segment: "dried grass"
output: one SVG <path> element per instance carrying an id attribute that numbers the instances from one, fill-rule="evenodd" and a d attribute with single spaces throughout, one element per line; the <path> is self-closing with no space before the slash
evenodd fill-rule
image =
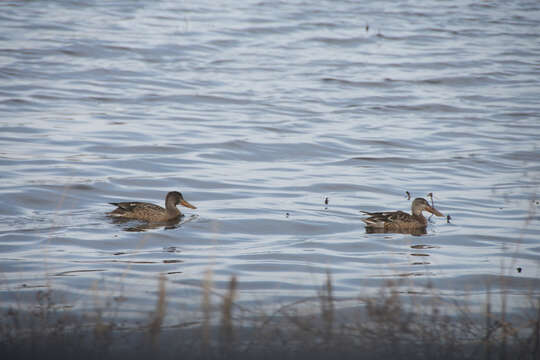
<path id="1" fill-rule="evenodd" d="M 446 310 L 450 306 L 437 296 L 433 288 L 426 289 L 432 298 L 430 305 L 420 302 L 413 295 L 400 293 L 396 284 L 390 282 L 373 297 L 360 297 L 355 308 L 341 308 L 333 293 L 333 284 L 330 272 L 316 296 L 282 306 L 270 314 L 257 309 L 247 309 L 235 303 L 240 287 L 235 276 L 231 277 L 227 289 L 220 295 L 221 303 L 214 308 L 211 303 L 211 296 L 218 294 L 212 287 L 212 273 L 208 271 L 202 284 L 202 319 L 198 322 L 188 322 L 189 326 L 165 327 L 167 315 L 166 277 L 162 274 L 158 280 L 155 308 L 147 323 L 137 327 L 128 328 L 102 317 L 112 309 L 96 309 L 94 316 L 77 316 L 55 305 L 52 290 L 36 292 L 36 304 L 30 310 L 10 309 L 0 315 L 0 356 L 4 359 L 29 358 L 47 354 L 56 358 L 105 359 L 126 355 L 130 358 L 158 358 L 171 359 L 181 357 L 206 359 L 223 358 L 295 358 L 306 356 L 313 358 L 333 357 L 375 359 L 390 358 L 427 359 L 538 359 L 540 355 L 540 297 L 529 295 L 529 309 L 518 316 L 508 314 L 505 298 L 501 303 L 500 309 L 494 309 L 491 290 L 487 290 L 483 314 L 472 313 L 466 304 L 454 304 L 451 312 Z M 110 301 L 103 306 L 115 306 Z"/>

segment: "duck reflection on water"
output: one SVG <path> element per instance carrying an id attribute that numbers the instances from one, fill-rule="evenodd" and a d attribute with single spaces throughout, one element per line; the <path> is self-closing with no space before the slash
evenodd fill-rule
<path id="1" fill-rule="evenodd" d="M 198 218 L 198 215 L 190 215 L 187 219 L 184 216 L 171 220 L 164 222 L 151 222 L 141 221 L 136 219 L 120 218 L 112 218 L 112 223 L 121 225 L 125 224 L 132 225 L 124 228 L 123 231 L 134 232 L 141 232 L 155 229 L 162 228 L 166 230 L 170 230 L 178 228 L 182 225 L 186 223 L 190 222 Z"/>

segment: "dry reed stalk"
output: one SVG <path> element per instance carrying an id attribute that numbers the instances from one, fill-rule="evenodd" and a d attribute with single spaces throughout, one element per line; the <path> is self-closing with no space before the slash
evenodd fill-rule
<path id="1" fill-rule="evenodd" d="M 326 281 L 319 295 L 320 304 L 321 310 L 321 317 L 324 322 L 325 330 L 325 341 L 330 342 L 332 338 L 334 327 L 335 311 L 335 307 L 333 295 L 333 288 L 331 275 L 328 270 L 326 276 Z"/>
<path id="2" fill-rule="evenodd" d="M 223 299 L 222 309 L 221 326 L 221 342 L 222 350 L 226 352 L 230 352 L 233 347 L 234 339 L 234 334 L 232 312 L 234 301 L 236 297 L 237 285 L 237 281 L 236 276 L 232 276 L 229 282 L 228 290 Z"/>
<path id="3" fill-rule="evenodd" d="M 203 297 L 201 306 L 203 314 L 203 319 L 201 329 L 202 333 L 201 350 L 202 355 L 208 352 L 210 345 L 210 320 L 212 308 L 211 302 L 212 280 L 212 272 L 209 268 L 205 273 L 203 284 Z"/>
<path id="4" fill-rule="evenodd" d="M 540 357 L 540 298 L 536 298 L 536 317 L 534 320 L 534 324 L 532 332 L 532 336 L 534 345 L 532 353 L 534 359 L 539 359 Z"/>
<path id="5" fill-rule="evenodd" d="M 156 304 L 156 309 L 152 315 L 151 320 L 149 326 L 149 332 L 153 346 L 157 343 L 157 339 L 161 330 L 162 325 L 166 314 L 166 278 L 164 274 L 160 274 L 159 279 L 159 287 L 158 296 Z"/>
<path id="6" fill-rule="evenodd" d="M 502 276 L 500 277 L 501 283 L 501 304 L 500 325 L 502 328 L 502 338 L 500 346 L 500 354 L 499 356 L 500 360 L 505 360 L 507 351 L 507 336 L 510 331 L 510 326 L 506 323 L 507 300 L 507 295 L 508 297 L 505 278 L 506 277 Z"/>
<path id="7" fill-rule="evenodd" d="M 96 280 L 92 284 L 92 290 L 94 305 L 94 330 L 93 328 L 94 334 L 94 339 L 96 343 L 101 342 L 109 336 L 112 329 L 112 325 L 104 323 L 103 314 L 103 310 L 102 305 L 99 300 L 99 293 L 97 288 L 98 284 Z"/>
<path id="8" fill-rule="evenodd" d="M 486 294 L 485 315 L 484 313 L 485 319 L 485 324 L 484 347 L 484 351 L 485 359 L 488 360 L 491 358 L 491 340 L 492 324 L 491 320 L 492 315 L 491 306 L 491 291 L 488 283 Z"/>

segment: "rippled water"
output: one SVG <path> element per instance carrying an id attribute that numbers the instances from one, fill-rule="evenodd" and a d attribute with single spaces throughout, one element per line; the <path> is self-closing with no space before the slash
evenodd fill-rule
<path id="1" fill-rule="evenodd" d="M 154 306 L 158 274 L 166 274 L 170 307 L 199 309 L 201 284 L 208 270 L 218 293 L 232 275 L 238 276 L 241 303 L 281 303 L 316 294 L 328 270 L 333 278 L 335 295 L 342 299 L 373 293 L 388 280 L 401 280 L 403 289 L 420 291 L 429 282 L 450 299 L 484 299 L 487 285 L 495 292 L 504 284 L 512 310 L 522 306 L 522 297 L 540 289 L 540 234 L 538 193 L 540 174 L 540 4 L 536 1 L 446 1 L 413 3 L 333 1 L 154 2 L 124 1 L 3 2 L 0 6 L 0 235 L 1 303 L 5 306 L 32 300 L 36 290 L 49 285 L 67 306 L 90 308 L 96 292 L 128 297 L 120 309 L 124 317 L 144 317 Z M 434 193 L 435 206 L 452 220 L 432 217 L 425 236 L 401 234 L 366 234 L 360 210 L 408 210 L 407 190 L 415 197 Z M 113 209 L 107 202 L 137 200 L 162 204 L 166 192 L 178 189 L 198 210 L 185 209 L 187 214 L 177 226 L 140 229 L 141 223 L 115 224 L 103 214 Z"/>

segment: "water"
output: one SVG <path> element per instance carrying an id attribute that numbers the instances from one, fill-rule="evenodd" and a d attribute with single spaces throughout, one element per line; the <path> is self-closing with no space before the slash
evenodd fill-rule
<path id="1" fill-rule="evenodd" d="M 239 277 L 239 304 L 281 304 L 316 294 L 329 271 L 334 283 L 334 296 L 344 300 L 375 293 L 389 280 L 398 281 L 403 291 L 422 291 L 430 283 L 450 301 L 468 299 L 481 304 L 488 289 L 507 292 L 509 311 L 519 310 L 527 296 L 540 290 L 539 206 L 540 146 L 540 5 L 535 1 L 504 2 L 446 1 L 416 3 L 327 1 L 329 2 L 121 1 L 3 2 L 0 6 L 0 232 L 1 306 L 32 303 L 37 289 L 53 288 L 57 302 L 82 313 L 95 306 L 95 297 L 125 296 L 118 317 L 140 319 L 154 308 L 159 274 L 166 274 L 169 309 L 200 309 L 202 280 L 211 277 L 214 290 L 222 294 L 231 275 Z M 425 236 L 402 234 L 366 234 L 360 210 L 409 210 L 406 190 L 416 197 L 434 193 L 435 206 L 452 220 L 432 217 Z M 178 189 L 198 210 L 185 209 L 186 216 L 172 228 L 142 228 L 140 223 L 115 224 L 103 214 L 113 209 L 107 202 L 135 200 L 162 204 L 166 192 Z"/>

